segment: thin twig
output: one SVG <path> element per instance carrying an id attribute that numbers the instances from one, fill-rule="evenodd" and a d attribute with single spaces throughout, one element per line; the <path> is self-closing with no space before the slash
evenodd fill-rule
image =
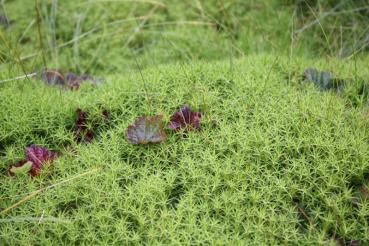
<path id="1" fill-rule="evenodd" d="M 340 7 L 343 3 L 341 1 L 341 3 L 337 5 L 329 11 L 324 13 L 317 18 L 314 13 L 312 10 L 312 12 L 316 18 L 315 19 L 315 20 L 305 25 L 301 28 L 295 31 L 294 34 L 298 34 L 310 28 L 315 25 L 320 23 L 321 21 L 322 20 L 328 16 L 335 14 L 335 10 Z M 310 8 L 309 4 L 308 7 Z"/>
<path id="2" fill-rule="evenodd" d="M 1 219 L 0 218 L 0 223 L 5 223 L 24 222 L 36 222 L 38 223 L 43 222 L 47 222 L 64 223 L 71 223 L 72 221 L 70 220 L 57 218 L 55 217 L 42 217 L 42 221 L 40 221 L 40 218 L 34 217 L 11 217 L 13 218 Z"/>
<path id="3" fill-rule="evenodd" d="M 312 223 L 309 217 L 305 211 L 302 207 L 298 207 L 298 209 L 299 211 L 308 222 L 311 226 L 312 224 Z"/>
<path id="4" fill-rule="evenodd" d="M 58 183 L 42 188 L 39 189 L 30 193 L 30 194 L 26 196 L 19 201 L 7 208 L 1 211 L 0 210 L 0 215 L 3 215 L 22 204 L 39 194 L 46 190 L 52 189 L 56 187 L 71 181 L 87 175 L 98 171 L 100 170 L 100 168 L 96 168 L 81 174 L 79 174 L 71 178 L 61 181 Z"/>
<path id="5" fill-rule="evenodd" d="M 37 75 L 36 71 L 35 73 L 28 74 L 16 77 L 3 80 L 0 81 L 0 83 L 4 83 L 5 82 L 18 80 L 27 78 L 32 77 Z"/>

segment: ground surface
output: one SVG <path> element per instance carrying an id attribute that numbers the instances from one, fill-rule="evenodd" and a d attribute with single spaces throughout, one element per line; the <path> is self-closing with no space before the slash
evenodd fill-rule
<path id="1" fill-rule="evenodd" d="M 369 244 L 369 131 L 368 0 L 347 1 L 233 0 L 155 1 L 149 0 L 87 1 L 32 1 L 31 5 L 22 0 L 2 0 L 0 7 L 0 245 L 135 245 L 144 244 L 199 245 L 204 244 L 227 245 L 343 245 L 352 243 Z M 124 131 L 138 116 L 162 114 L 166 123 L 172 114 L 186 103 L 203 113 L 201 129 L 187 134 L 167 132 L 168 139 L 165 143 L 139 146 L 128 143 Z M 41 70 L 46 67 L 104 77 L 106 82 L 97 87 L 85 83 L 76 91 L 65 90 L 36 79 L 11 79 Z M 9 167 L 24 156 L 25 147 L 36 143 L 57 152 L 60 156 L 37 177 L 7 175 Z M 306 67 L 330 70 L 335 77 L 345 81 L 345 88 L 339 92 L 321 90 L 302 77 Z M 75 140 L 76 111 L 79 107 L 89 113 L 88 123 L 95 128 L 95 139 L 90 143 L 82 143 Z M 108 121 L 101 112 L 105 110 L 110 113 Z M 4 15 L 10 19 L 10 25 L 4 24 Z"/>
<path id="2" fill-rule="evenodd" d="M 343 237 L 346 241 L 360 239 L 367 243 L 368 235 L 369 201 L 362 198 L 358 204 L 352 203 L 361 185 L 368 183 L 369 156 L 368 121 L 363 107 L 354 107 L 349 97 L 331 92 L 320 92 L 311 83 L 302 82 L 300 74 L 304 67 L 314 64 L 335 67 L 339 76 L 346 78 L 369 76 L 365 62 L 354 62 L 299 60 L 255 56 L 241 61 L 184 65 L 161 66 L 142 72 L 149 95 L 144 93 L 141 75 L 136 73 L 107 78 L 106 84 L 98 88 L 85 86 L 78 91 L 71 92 L 44 85 L 41 81 L 20 81 L 3 85 L 1 89 L 1 123 L 2 145 L 5 149 L 1 165 L 0 208 L 9 207 L 30 193 L 40 188 L 66 181 L 52 189 L 46 190 L 10 211 L 3 219 L 32 217 L 36 221 L 1 222 L 1 241 L 13 244 L 79 243 L 148 243 L 161 242 L 174 244 L 191 243 L 268 243 L 335 244 L 334 237 Z M 201 130 L 192 132 L 187 136 L 170 133 L 168 141 L 159 145 L 136 146 L 126 142 L 124 131 L 137 115 L 163 114 L 166 120 L 184 102 L 205 112 Z M 39 178 L 7 177 L 6 172 L 8 165 L 18 157 L 23 157 L 23 148 L 31 143 L 37 143 L 59 151 L 62 155 Z M 100 108 L 104 107 L 112 113 L 110 123 L 101 126 L 97 138 L 90 144 L 76 144 L 71 130 L 77 106 L 88 110 L 98 117 Z M 303 209 L 308 219 L 298 210 Z"/>

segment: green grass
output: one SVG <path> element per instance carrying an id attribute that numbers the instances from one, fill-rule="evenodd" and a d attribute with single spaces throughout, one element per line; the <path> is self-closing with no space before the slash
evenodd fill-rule
<path id="1" fill-rule="evenodd" d="M 109 76 L 104 86 L 95 88 L 86 85 L 79 91 L 71 92 L 48 86 L 39 81 L 16 81 L 0 84 L 0 127 L 1 161 L 0 210 L 9 207 L 35 190 L 66 181 L 33 197 L 0 217 L 9 220 L 26 219 L 22 221 L 0 222 L 0 244 L 21 245 L 78 244 L 226 244 L 264 244 L 335 245 L 334 235 L 350 240 L 359 239 L 364 245 L 368 243 L 369 199 L 361 199 L 359 206 L 352 203 L 361 185 L 369 185 L 369 152 L 367 108 L 364 99 L 354 93 L 360 81 L 368 77 L 367 60 L 314 60 L 256 55 L 240 60 L 217 62 L 195 62 L 188 64 L 161 65 L 143 71 L 145 83 L 138 72 Z M 192 131 L 186 136 L 169 132 L 168 141 L 157 145 L 137 146 L 129 144 L 125 138 L 125 128 L 139 115 L 163 114 L 166 120 L 183 103 L 190 103 L 194 109 L 200 108 L 204 113 L 201 131 Z M 38 178 L 6 176 L 8 165 L 23 156 L 24 147 L 33 143 L 43 145 L 60 152 L 60 157 Z M 73 122 L 76 107 L 87 109 L 98 119 L 99 108 L 106 107 L 111 113 L 111 122 L 102 126 L 96 138 L 91 144 L 77 144 L 73 139 Z M 346 94 L 338 95 L 333 92 L 320 92 L 312 84 L 301 81 L 303 69 L 309 66 L 333 70 L 337 76 L 347 79 Z M 298 211 L 303 208 L 309 218 L 309 223 Z M 144 82 L 148 91 L 145 95 Z"/>
<path id="2" fill-rule="evenodd" d="M 366 55 L 368 50 L 368 36 L 369 8 L 366 0 L 332 0 L 328 1 L 314 0 L 295 1 L 281 0 L 246 1 L 242 0 L 208 0 L 180 1 L 176 0 L 156 1 L 125 0 L 111 1 L 37 1 L 41 23 L 37 23 L 34 1 L 26 5 L 19 0 L 0 3 L 0 14 L 6 13 L 14 22 L 9 29 L 0 29 L 1 33 L 0 42 L 8 44 L 0 46 L 0 71 L 6 75 L 22 74 L 21 65 L 29 72 L 44 66 L 57 67 L 83 72 L 98 73 L 104 75 L 117 72 L 122 73 L 136 68 L 135 59 L 139 60 L 141 66 L 148 67 L 180 61 L 189 62 L 200 60 L 227 60 L 229 56 L 241 58 L 251 54 L 260 54 L 293 55 L 314 58 L 323 56 L 336 57 L 345 57 L 355 55 Z"/>

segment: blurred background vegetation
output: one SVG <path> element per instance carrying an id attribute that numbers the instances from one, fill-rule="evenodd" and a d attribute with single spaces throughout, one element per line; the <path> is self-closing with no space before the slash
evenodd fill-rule
<path id="1" fill-rule="evenodd" d="M 36 0 L 1 0 L 0 13 L 3 17 L 0 39 L 0 65 L 1 77 L 5 78 L 44 67 L 60 67 L 71 71 L 104 74 L 126 71 L 137 68 L 137 63 L 144 67 L 166 63 L 237 58 L 257 53 L 269 53 L 286 56 L 323 57 L 342 57 L 367 56 L 369 44 L 369 0 L 209 0 L 94 0 L 80 1 Z"/>

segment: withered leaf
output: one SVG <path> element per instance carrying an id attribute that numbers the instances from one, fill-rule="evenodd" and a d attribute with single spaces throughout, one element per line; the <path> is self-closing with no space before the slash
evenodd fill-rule
<path id="1" fill-rule="evenodd" d="M 64 85 L 65 83 L 65 79 L 62 71 L 58 69 L 45 69 L 41 72 L 41 76 L 42 80 L 49 84 L 54 85 Z"/>
<path id="2" fill-rule="evenodd" d="M 336 89 L 338 91 L 342 91 L 344 84 L 344 80 L 335 78 L 333 78 L 332 73 L 328 71 L 320 71 L 314 68 L 306 68 L 304 72 L 304 76 L 308 81 L 312 81 L 319 89 L 324 90 Z"/>
<path id="3" fill-rule="evenodd" d="M 161 115 L 156 115 L 154 116 L 144 116 L 138 117 L 132 125 L 129 125 L 126 131 L 126 135 L 129 142 L 133 144 L 141 144 L 156 143 L 160 142 L 165 141 L 167 137 L 163 127 L 163 122 L 162 124 L 163 116 Z"/>

